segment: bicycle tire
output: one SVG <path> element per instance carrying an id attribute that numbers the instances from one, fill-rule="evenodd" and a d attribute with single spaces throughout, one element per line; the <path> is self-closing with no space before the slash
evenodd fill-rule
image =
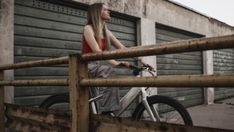
<path id="1" fill-rule="evenodd" d="M 58 104 L 67 103 L 69 106 L 69 94 L 67 93 L 63 93 L 65 94 L 61 94 L 53 95 L 45 99 L 39 106 L 41 108 L 49 109 L 53 109 L 52 106 Z M 63 110 L 55 109 L 62 112 L 62 111 Z"/>
<path id="2" fill-rule="evenodd" d="M 182 118 L 183 122 L 182 124 L 192 126 L 193 124 L 192 120 L 190 115 L 183 105 L 176 100 L 172 98 L 166 96 L 158 95 L 153 95 L 155 96 L 151 96 L 147 98 L 147 100 L 149 104 L 149 106 L 158 105 L 160 104 L 167 105 L 176 110 L 180 116 Z M 136 120 L 141 120 L 141 119 L 143 115 L 143 111 L 144 113 L 145 108 L 142 102 L 136 107 L 136 108 L 132 115 L 132 118 Z M 165 121 L 160 121 L 163 122 L 167 122 Z M 161 114 L 160 117 L 161 119 Z"/>

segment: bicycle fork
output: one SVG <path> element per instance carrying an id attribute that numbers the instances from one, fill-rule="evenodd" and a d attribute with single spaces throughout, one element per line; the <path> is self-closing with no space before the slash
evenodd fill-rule
<path id="1" fill-rule="evenodd" d="M 142 94 L 142 100 L 143 104 L 147 111 L 150 116 L 151 119 L 156 122 L 157 121 L 161 122 L 160 121 L 160 117 L 157 110 L 153 107 L 155 106 L 151 106 L 150 108 L 148 101 L 147 100 L 148 95 L 149 96 L 145 89 L 146 88 L 142 88 L 141 90 Z"/>

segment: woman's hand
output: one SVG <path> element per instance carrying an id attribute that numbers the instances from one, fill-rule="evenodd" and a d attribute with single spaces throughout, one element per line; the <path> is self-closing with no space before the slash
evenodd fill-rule
<path id="1" fill-rule="evenodd" d="M 144 66 L 149 68 L 150 70 L 154 71 L 156 70 L 152 67 L 154 66 L 150 66 L 152 65 L 146 63 L 140 58 L 138 59 L 140 63 Z"/>
<path id="2" fill-rule="evenodd" d="M 119 63 L 115 66 L 118 66 L 128 68 L 130 67 L 130 63 L 125 61 L 119 61 Z"/>

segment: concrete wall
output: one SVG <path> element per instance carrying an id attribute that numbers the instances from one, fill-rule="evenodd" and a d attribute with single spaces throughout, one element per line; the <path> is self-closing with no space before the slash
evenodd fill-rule
<path id="1" fill-rule="evenodd" d="M 14 0 L 0 0 L 0 55 L 0 65 L 5 64 L 12 64 L 14 60 L 14 47 L 13 38 L 13 34 L 14 28 L 13 30 L 14 20 Z M 14 94 L 13 87 L 5 87 L 5 102 L 12 102 L 13 100 Z M 4 72 L 4 79 L 8 80 L 12 80 L 13 78 L 13 71 L 9 71 L 9 70 Z"/>
<path id="2" fill-rule="evenodd" d="M 234 33 L 234 27 L 232 27 L 224 23 L 204 15 L 185 7 L 167 0 L 133 0 L 135 1 L 129 0 L 91 0 L 93 1 L 85 0 L 72 0 L 79 2 L 87 4 L 91 4 L 97 2 L 102 2 L 107 4 L 111 10 L 119 12 L 137 17 L 142 18 L 149 19 L 156 22 L 170 26 L 200 34 L 206 35 L 207 37 L 212 36 L 216 36 L 230 34 Z"/>

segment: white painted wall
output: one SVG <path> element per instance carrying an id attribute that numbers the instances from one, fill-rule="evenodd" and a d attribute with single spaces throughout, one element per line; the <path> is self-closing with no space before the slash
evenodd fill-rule
<path id="1" fill-rule="evenodd" d="M 143 18 L 141 18 L 140 21 L 140 42 L 142 45 L 143 46 L 155 44 L 156 37 L 155 32 L 156 29 L 155 28 L 151 28 L 155 26 L 155 22 L 149 19 Z M 142 57 L 144 62 L 145 62 L 150 65 L 156 68 L 156 59 L 157 61 L 156 56 L 149 56 L 145 57 Z M 151 88 L 148 90 L 150 95 L 157 94 L 157 88 L 153 87 L 155 88 Z M 148 73 L 147 73 L 143 72 L 143 76 L 152 76 Z"/>
<path id="2" fill-rule="evenodd" d="M 13 38 L 14 30 L 14 0 L 0 0 L 0 54 L 1 52 L 0 59 L 0 65 L 5 64 L 12 64 L 14 61 L 14 42 L 13 44 L 14 36 Z M 12 102 L 13 102 L 14 95 L 14 91 L 13 87 L 7 86 L 5 88 L 5 102 L 11 103 Z M 12 80 L 14 77 L 13 71 L 11 70 L 9 70 L 4 72 L 4 79 L 7 80 Z"/>

